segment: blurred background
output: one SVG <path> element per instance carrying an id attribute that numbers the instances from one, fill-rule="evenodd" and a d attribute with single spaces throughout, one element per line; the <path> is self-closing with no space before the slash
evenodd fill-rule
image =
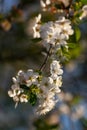
<path id="1" fill-rule="evenodd" d="M 35 115 L 34 110 L 35 109 L 28 104 L 19 104 L 17 108 L 15 110 L 14 105 L 15 105 L 11 98 L 10 99 L 7 93 L 10 88 L 12 84 L 12 77 L 16 75 L 17 72 L 21 69 L 26 71 L 29 68 L 38 69 L 40 66 L 43 60 L 43 56 L 41 52 L 45 50 L 43 48 L 39 43 L 35 43 L 32 39 L 32 31 L 31 27 L 33 22 L 34 15 L 35 17 L 41 10 L 40 4 L 39 0 L 0 0 L 0 130 L 87 130 L 87 24 L 85 23 L 80 25 L 79 27 L 81 30 L 81 37 L 77 46 L 71 53 L 72 53 L 72 57 L 69 62 L 65 63 L 64 66 L 63 84 L 62 91 L 59 95 L 59 101 L 54 109 L 45 116 L 40 116 Z"/>

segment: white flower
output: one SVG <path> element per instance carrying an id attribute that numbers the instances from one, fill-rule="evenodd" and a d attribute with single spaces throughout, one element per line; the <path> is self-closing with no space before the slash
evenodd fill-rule
<path id="1" fill-rule="evenodd" d="M 18 96 L 14 96 L 13 98 L 14 102 L 17 102 L 18 103 L 20 99 L 19 98 Z"/>
<path id="2" fill-rule="evenodd" d="M 39 24 L 41 23 L 41 14 L 38 14 L 37 18 L 36 16 L 36 23 Z"/>
<path id="3" fill-rule="evenodd" d="M 51 77 L 50 75 L 51 81 L 51 88 L 53 89 L 51 89 L 55 94 L 60 92 L 61 91 L 59 87 L 63 86 L 62 85 L 62 76 L 59 76 L 63 74 L 63 69 L 62 71 L 61 67 L 59 63 L 60 62 L 55 60 L 51 63 L 50 68 Z"/>
<path id="4" fill-rule="evenodd" d="M 40 83 L 40 87 L 39 85 L 40 89 L 40 93 L 37 95 L 39 99 L 43 97 L 46 97 L 46 94 L 47 96 L 51 88 L 51 81 L 52 83 L 51 78 L 47 77 L 43 77 L 42 81 Z"/>
<path id="5" fill-rule="evenodd" d="M 84 5 L 82 9 L 82 13 L 79 19 L 82 20 L 82 19 L 87 17 L 87 5 Z"/>
<path id="6" fill-rule="evenodd" d="M 38 109 L 37 110 L 37 114 L 42 115 L 46 114 L 48 112 L 54 108 L 55 104 L 56 104 L 54 100 L 47 100 L 43 101 L 43 103 L 39 105 Z"/>
<path id="7" fill-rule="evenodd" d="M 32 69 L 29 69 L 26 73 L 21 70 L 19 71 L 15 79 L 13 76 L 13 80 L 14 84 L 20 84 L 21 85 L 22 84 L 26 84 L 29 88 L 30 85 L 35 84 L 35 85 L 38 84 L 38 80 L 39 74 L 34 72 Z"/>
<path id="8" fill-rule="evenodd" d="M 42 0 L 40 0 L 40 3 L 43 11 L 47 11 L 47 6 L 51 4 L 51 0 L 46 0 L 45 2 Z"/>
<path id="9" fill-rule="evenodd" d="M 20 96 L 22 92 L 23 94 L 23 89 L 20 88 L 18 84 L 15 84 L 11 86 L 11 90 L 8 91 L 9 98 L 10 97 L 12 97 L 14 101 L 15 102 L 16 102 L 15 106 L 16 108 L 18 103 L 20 100 Z"/>
<path id="10" fill-rule="evenodd" d="M 8 95 L 11 97 L 14 97 L 19 95 L 23 92 L 23 88 L 22 90 L 18 85 L 13 84 L 15 85 L 12 85 L 11 90 L 8 91 Z"/>
<path id="11" fill-rule="evenodd" d="M 22 103 L 23 102 L 27 103 L 28 101 L 28 96 L 24 94 L 23 93 L 20 97 L 20 102 Z"/>
<path id="12" fill-rule="evenodd" d="M 59 17 L 59 18 L 56 22 L 56 24 L 62 25 L 60 26 L 62 27 L 68 24 L 69 26 L 71 23 L 71 21 L 70 20 L 65 18 L 66 17 Z"/>
<path id="13" fill-rule="evenodd" d="M 38 80 L 39 74 L 32 71 L 34 70 L 30 69 L 27 71 L 27 78 L 26 82 L 27 86 L 29 86 L 33 84 L 36 85 L 38 84 Z"/>
<path id="14" fill-rule="evenodd" d="M 39 100 L 39 105 L 37 109 L 37 113 L 41 115 L 45 114 L 54 108 L 55 104 L 56 104 L 57 100 L 55 100 L 54 93 L 49 91 L 48 93 L 43 96 L 42 94 L 42 96 Z"/>
<path id="15" fill-rule="evenodd" d="M 46 3 L 42 0 L 40 0 L 41 7 L 44 8 L 46 7 Z"/>
<path id="16" fill-rule="evenodd" d="M 56 85 L 57 87 L 61 87 L 62 85 L 62 76 L 54 75 L 55 74 L 51 75 L 51 77 L 53 81 L 53 83 L 52 83 L 55 89 Z"/>
<path id="17" fill-rule="evenodd" d="M 51 77 L 44 77 L 40 84 L 40 88 L 41 90 L 39 94 L 38 95 L 39 101 L 39 105 L 37 109 L 37 113 L 41 115 L 45 114 L 53 109 L 56 104 L 56 103 L 58 100 L 59 99 L 55 98 L 56 94 L 57 94 L 61 91 L 59 87 L 61 87 L 62 83 L 62 77 L 57 75 L 54 77 L 54 75 L 51 75 Z"/>
<path id="18" fill-rule="evenodd" d="M 18 84 L 18 80 L 14 77 L 12 79 L 14 84 Z"/>
<path id="19" fill-rule="evenodd" d="M 50 71 L 51 75 L 56 74 L 54 75 L 59 75 L 63 74 L 63 70 L 62 70 L 60 65 L 59 62 L 60 61 L 53 60 L 50 66 Z"/>
<path id="20" fill-rule="evenodd" d="M 45 23 L 45 24 L 41 26 L 40 33 L 41 33 L 41 37 L 43 40 L 43 44 L 48 50 L 50 46 L 50 45 L 55 46 L 55 44 L 60 44 L 60 42 L 62 39 L 62 37 L 60 35 L 61 29 L 58 25 L 56 26 L 57 25 L 53 22 L 47 22 L 49 23 Z M 61 43 L 62 43 L 62 42 L 61 41 Z"/>
<path id="21" fill-rule="evenodd" d="M 58 48 L 62 45 L 63 46 L 67 46 L 67 44 L 66 40 L 70 39 L 69 38 L 69 35 L 72 35 L 74 33 L 73 29 L 72 29 L 70 24 L 71 24 L 70 20 L 66 19 L 64 18 L 66 17 L 63 17 L 58 20 L 54 22 L 50 21 L 52 22 L 45 23 L 45 24 L 41 26 L 40 30 L 40 34 L 43 41 L 43 45 L 45 46 L 48 51 L 51 44 L 53 48 L 54 47 Z"/>
<path id="22" fill-rule="evenodd" d="M 48 5 L 51 4 L 51 0 L 46 0 L 46 4 Z"/>
<path id="23" fill-rule="evenodd" d="M 48 42 L 46 43 L 55 44 L 55 38 L 58 38 L 55 36 L 59 36 L 59 35 L 61 31 L 60 25 L 59 27 L 57 24 L 57 27 L 55 23 L 51 21 L 52 22 L 45 23 L 45 24 L 41 26 L 41 38 L 45 40 L 46 41 Z"/>
<path id="24" fill-rule="evenodd" d="M 41 90 L 39 94 L 37 95 L 39 99 L 39 105 L 37 109 L 37 113 L 41 115 L 41 114 L 45 114 L 54 108 L 55 105 L 57 100 L 55 100 L 55 95 L 54 91 L 52 91 L 53 86 L 52 85 L 53 81 L 51 77 L 44 77 L 41 82 L 40 85 L 40 90 Z"/>
<path id="25" fill-rule="evenodd" d="M 70 24 L 71 24 L 71 21 L 69 19 L 65 19 L 65 17 L 60 17 L 58 21 L 56 21 L 56 24 L 59 24 L 62 31 L 61 34 L 64 38 L 65 36 L 66 41 L 67 40 L 69 39 L 69 35 L 72 35 L 74 32 Z"/>
<path id="26" fill-rule="evenodd" d="M 35 25 L 34 23 L 33 29 L 34 33 L 33 34 L 34 38 L 40 38 L 40 33 L 41 21 L 41 14 L 40 14 L 36 17 L 35 21 Z"/>
<path id="27" fill-rule="evenodd" d="M 26 82 L 26 74 L 21 70 L 19 70 L 17 74 L 16 79 L 15 81 L 21 84 Z M 14 83 L 14 79 L 13 77 L 13 81 Z"/>
<path id="28" fill-rule="evenodd" d="M 53 81 L 51 85 L 52 85 L 51 89 L 52 87 L 51 91 L 55 93 L 56 95 L 56 93 L 60 93 L 61 91 L 60 87 L 62 86 L 62 77 L 60 76 L 55 75 L 51 75 L 51 77 Z"/>
<path id="29" fill-rule="evenodd" d="M 36 38 L 40 38 L 40 25 L 36 24 L 37 25 L 34 25 L 33 30 L 34 34 L 33 32 L 33 37 Z"/>

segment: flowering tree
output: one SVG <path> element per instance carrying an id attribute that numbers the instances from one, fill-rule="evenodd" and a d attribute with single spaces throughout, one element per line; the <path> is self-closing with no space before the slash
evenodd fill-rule
<path id="1" fill-rule="evenodd" d="M 13 85 L 11 86 L 11 90 L 8 91 L 8 95 L 13 98 L 13 99 L 15 103 L 15 107 L 17 107 L 18 103 L 21 102 L 29 103 L 34 106 L 37 102 L 38 104 L 36 110 L 37 114 L 41 115 L 45 114 L 53 109 L 58 101 L 58 95 L 61 91 L 62 81 L 63 69 L 63 65 L 65 61 L 69 60 L 71 53 L 72 49 L 75 49 L 76 45 L 77 44 L 79 40 L 81 35 L 79 27 L 79 24 L 85 21 L 87 16 L 87 1 L 85 0 L 76 1 L 70 0 L 44 0 L 46 1 L 40 0 L 41 5 L 42 9 L 43 12 L 38 14 L 35 19 L 33 27 L 32 26 L 34 40 L 32 41 L 40 42 L 45 49 L 46 49 L 45 54 L 45 58 L 41 66 L 38 70 L 29 69 L 25 72 L 21 70 L 18 72 L 16 77 L 13 77 Z M 53 20 L 51 17 L 50 20 L 49 20 L 44 17 L 44 13 L 48 13 L 53 16 Z M 45 68 L 47 63 L 49 63 L 49 72 L 48 74 L 44 72 L 44 68 Z M 3 26 L 4 28 L 4 24 L 0 24 Z"/>

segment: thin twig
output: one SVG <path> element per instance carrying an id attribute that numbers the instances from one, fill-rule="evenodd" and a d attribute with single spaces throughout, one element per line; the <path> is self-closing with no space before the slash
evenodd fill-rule
<path id="1" fill-rule="evenodd" d="M 48 49 L 47 55 L 44 61 L 39 70 L 40 71 L 42 71 L 45 67 L 49 57 L 52 46 L 50 46 L 49 51 Z"/>

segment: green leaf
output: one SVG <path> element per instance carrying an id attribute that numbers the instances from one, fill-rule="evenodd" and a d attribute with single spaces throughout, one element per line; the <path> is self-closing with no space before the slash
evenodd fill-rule
<path id="1" fill-rule="evenodd" d="M 81 34 L 81 32 L 78 26 L 74 26 L 74 34 L 70 36 L 69 40 L 66 42 L 71 43 L 76 43 L 80 40 Z"/>
<path id="2" fill-rule="evenodd" d="M 73 48 L 69 48 L 69 52 L 72 59 L 73 59 L 79 56 L 81 52 L 81 48 L 80 44 L 75 43 L 75 48 L 71 49 Z"/>
<path id="3" fill-rule="evenodd" d="M 20 85 L 20 89 L 21 88 L 25 90 L 29 90 L 29 86 L 28 88 L 25 84 L 21 84 L 23 85 Z"/>
<path id="4" fill-rule="evenodd" d="M 76 41 L 80 41 L 79 40 L 81 36 L 81 31 L 80 30 L 76 25 L 75 29 L 75 33 Z"/>
<path id="5" fill-rule="evenodd" d="M 68 41 L 66 42 L 69 43 L 76 43 L 76 40 L 75 31 L 74 34 L 70 36 Z"/>
<path id="6" fill-rule="evenodd" d="M 76 46 L 76 44 L 74 43 L 68 43 L 68 47 L 71 49 L 74 49 Z"/>
<path id="7" fill-rule="evenodd" d="M 32 42 L 36 43 L 34 42 L 39 42 L 43 39 L 39 38 L 35 38 L 31 39 L 32 41 Z"/>
<path id="8" fill-rule="evenodd" d="M 81 3 L 85 5 L 86 3 L 87 5 L 87 0 L 80 0 Z"/>
<path id="9" fill-rule="evenodd" d="M 74 6 L 73 6 L 76 11 L 81 10 L 82 6 L 83 5 L 81 1 L 77 0 L 76 1 L 75 3 L 74 1 Z"/>
<path id="10" fill-rule="evenodd" d="M 37 98 L 36 94 L 32 93 L 30 93 L 29 101 L 32 106 L 34 106 L 36 104 Z"/>

